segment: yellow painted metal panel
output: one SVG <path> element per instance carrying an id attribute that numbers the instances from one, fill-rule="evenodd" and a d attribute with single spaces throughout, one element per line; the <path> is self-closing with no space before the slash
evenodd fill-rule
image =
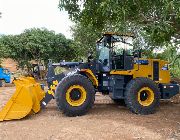
<path id="1" fill-rule="evenodd" d="M 125 71 L 126 70 L 113 70 L 109 73 L 113 75 L 115 74 L 118 75 L 132 75 L 134 79 L 135 78 L 140 77 L 145 77 L 149 78 L 153 80 L 153 62 L 155 61 L 159 62 L 159 81 L 155 81 L 155 82 L 160 83 L 170 83 L 170 75 L 169 70 L 163 70 L 163 67 L 168 64 L 168 62 L 163 60 L 155 59 L 147 59 L 149 63 L 147 64 L 149 65 L 142 65 L 134 64 L 134 69 Z M 142 60 L 144 60 L 143 58 Z"/>
<path id="2" fill-rule="evenodd" d="M 126 70 L 128 71 L 120 70 L 112 70 L 110 73 L 110 74 L 115 75 L 133 75 L 134 74 L 134 70 Z"/>
<path id="3" fill-rule="evenodd" d="M 98 81 L 94 74 L 93 73 L 90 69 L 81 69 L 81 72 L 84 72 L 89 78 L 93 83 L 93 85 L 98 86 Z"/>

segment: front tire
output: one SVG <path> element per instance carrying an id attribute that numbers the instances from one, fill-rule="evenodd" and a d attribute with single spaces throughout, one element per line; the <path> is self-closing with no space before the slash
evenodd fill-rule
<path id="1" fill-rule="evenodd" d="M 58 108 L 63 111 L 64 114 L 68 116 L 80 116 L 86 114 L 91 107 L 93 106 L 95 97 L 95 91 L 91 81 L 84 76 L 83 76 L 79 74 L 75 74 L 64 78 L 64 79 L 60 80 L 62 81 L 58 84 L 57 89 L 55 95 L 56 100 Z"/>
<path id="2" fill-rule="evenodd" d="M 132 80 L 127 84 L 125 94 L 125 101 L 126 105 L 132 112 L 137 114 L 141 114 L 145 115 L 154 113 L 156 109 L 159 104 L 160 97 L 160 93 L 158 88 L 155 82 L 150 79 L 146 78 L 137 78 Z"/>

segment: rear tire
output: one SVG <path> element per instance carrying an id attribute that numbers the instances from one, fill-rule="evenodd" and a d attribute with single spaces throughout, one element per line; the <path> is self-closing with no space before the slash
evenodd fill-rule
<path id="1" fill-rule="evenodd" d="M 64 78 L 61 81 L 58 85 L 55 94 L 55 96 L 58 108 L 67 116 L 80 116 L 86 114 L 91 107 L 93 106 L 95 97 L 95 91 L 91 81 L 84 76 L 83 76 L 79 74 L 75 74 Z M 78 97 L 76 96 L 78 93 Z"/>
<path id="2" fill-rule="evenodd" d="M 5 87 L 5 81 L 4 80 L 0 80 L 0 87 Z"/>
<path id="3" fill-rule="evenodd" d="M 160 94 L 159 90 L 155 82 L 150 79 L 146 78 L 137 78 L 132 80 L 127 84 L 125 94 L 125 102 L 127 106 L 132 112 L 137 114 L 141 114 L 145 115 L 154 113 L 157 107 L 158 105 L 159 107 Z"/>

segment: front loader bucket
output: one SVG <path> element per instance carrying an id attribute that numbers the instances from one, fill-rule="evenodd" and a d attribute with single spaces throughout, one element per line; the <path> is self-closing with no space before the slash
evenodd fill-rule
<path id="1" fill-rule="evenodd" d="M 0 121 L 17 119 L 21 119 L 30 114 L 36 113 L 40 111 L 40 102 L 43 98 L 45 96 L 45 92 L 41 89 L 40 84 L 35 81 L 34 78 L 30 77 L 23 77 L 21 78 L 13 81 L 16 87 L 16 91 L 15 92 L 7 103 L 4 107 L 0 112 Z"/>

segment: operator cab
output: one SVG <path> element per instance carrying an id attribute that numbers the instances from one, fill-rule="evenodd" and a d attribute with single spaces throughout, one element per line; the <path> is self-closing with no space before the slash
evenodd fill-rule
<path id="1" fill-rule="evenodd" d="M 125 34 L 109 33 L 105 33 L 102 38 L 98 41 L 97 42 L 98 61 L 101 65 L 102 67 L 101 71 L 104 72 L 108 72 L 112 70 L 129 70 L 133 69 L 133 58 L 134 60 L 133 51 L 133 44 L 132 46 L 133 39 L 133 35 L 131 34 Z"/>
<path id="2" fill-rule="evenodd" d="M 7 69 L 3 69 L 3 73 L 7 75 L 10 75 L 10 71 Z"/>

